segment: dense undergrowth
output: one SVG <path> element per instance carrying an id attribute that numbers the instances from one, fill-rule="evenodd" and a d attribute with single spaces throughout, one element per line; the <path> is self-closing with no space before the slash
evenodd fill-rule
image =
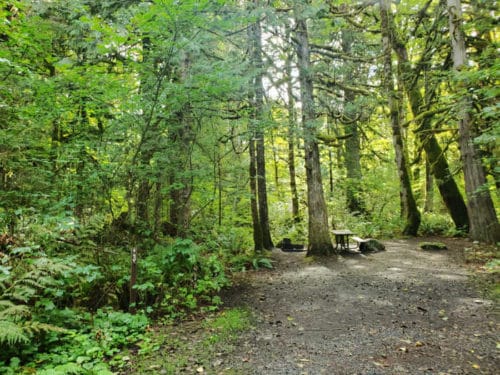
<path id="1" fill-rule="evenodd" d="M 229 273 L 251 268 L 270 267 L 271 263 L 263 256 L 256 256 L 231 247 L 224 236 L 204 242 L 190 239 L 152 238 L 145 237 L 133 245 L 126 233 L 114 234 L 128 239 L 118 243 L 102 235 L 106 226 L 93 223 L 82 226 L 74 225 L 65 218 L 53 219 L 42 221 L 25 221 L 23 231 L 14 236 L 3 234 L 0 239 L 0 374 L 110 374 L 128 363 L 120 352 L 141 343 L 143 353 L 153 349 L 146 344 L 153 325 L 172 322 L 199 314 L 205 315 L 217 310 L 221 304 L 218 294 L 222 288 L 230 283 Z M 134 245 L 138 250 L 137 273 L 133 291 L 137 296 L 135 305 L 130 303 L 131 263 L 130 249 Z"/>

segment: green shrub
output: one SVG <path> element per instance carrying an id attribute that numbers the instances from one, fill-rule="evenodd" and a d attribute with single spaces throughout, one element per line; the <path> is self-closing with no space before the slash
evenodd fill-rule
<path id="1" fill-rule="evenodd" d="M 259 254 L 248 254 L 244 253 L 233 256 L 228 262 L 229 269 L 234 272 L 239 272 L 246 271 L 252 269 L 259 270 L 257 269 L 266 268 L 270 269 L 273 268 L 272 261 L 269 259 Z"/>
<path id="2" fill-rule="evenodd" d="M 424 213 L 422 215 L 420 228 L 419 230 L 422 235 L 442 235 L 447 233 L 454 228 L 453 224 L 451 220 L 448 215 L 443 215 L 435 213 Z"/>
<path id="3" fill-rule="evenodd" d="M 199 308 L 213 310 L 221 303 L 217 295 L 221 288 L 229 283 L 225 274 L 223 265 L 215 255 L 206 256 L 202 254 L 201 248 L 192 241 L 187 239 L 179 239 L 170 245 L 156 245 L 152 251 L 143 259 L 139 260 L 138 282 L 135 287 L 139 294 L 141 306 L 150 306 L 158 313 L 163 313 L 175 318 L 182 316 L 186 313 Z"/>

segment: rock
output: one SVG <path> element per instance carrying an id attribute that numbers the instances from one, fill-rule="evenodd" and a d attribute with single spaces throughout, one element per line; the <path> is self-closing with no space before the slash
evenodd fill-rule
<path id="1" fill-rule="evenodd" d="M 361 252 L 370 251 L 375 252 L 380 251 L 384 251 L 386 246 L 379 241 L 375 239 L 369 239 L 365 241 L 360 243 L 359 248 Z"/>
<path id="2" fill-rule="evenodd" d="M 419 243 L 419 247 L 424 250 L 446 250 L 447 248 L 445 244 L 438 242 L 421 242 L 423 243 Z"/>

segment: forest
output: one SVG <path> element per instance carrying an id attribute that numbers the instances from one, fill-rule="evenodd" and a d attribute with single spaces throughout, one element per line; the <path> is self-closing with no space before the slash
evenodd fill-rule
<path id="1" fill-rule="evenodd" d="M 273 267 L 269 255 L 282 238 L 306 245 L 309 257 L 336 257 L 331 229 L 348 229 L 360 236 L 381 239 L 430 235 L 466 237 L 495 247 L 500 241 L 499 90 L 500 75 L 498 9 L 497 0 L 284 0 L 280 1 L 170 0 L 0 0 L 0 373 L 113 374 L 123 363 L 115 358 L 125 346 L 141 341 L 153 321 L 173 321 L 217 311 L 221 305 L 220 291 L 231 283 L 232 275 L 243 270 Z"/>

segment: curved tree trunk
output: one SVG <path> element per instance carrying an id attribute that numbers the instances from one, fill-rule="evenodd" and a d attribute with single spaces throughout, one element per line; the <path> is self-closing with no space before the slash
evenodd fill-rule
<path id="1" fill-rule="evenodd" d="M 466 93 L 458 103 L 460 149 L 465 181 L 466 192 L 468 200 L 468 210 L 470 221 L 470 235 L 471 239 L 492 243 L 500 242 L 500 227 L 489 191 L 486 187 L 486 179 L 481 159 L 474 143 L 477 132 L 470 112 L 472 108 L 472 100 Z M 462 30 L 462 13 L 460 0 L 447 0 L 449 18 L 450 34 L 453 53 L 454 68 L 459 71 L 465 67 L 467 57 L 464 36 Z"/>
<path id="2" fill-rule="evenodd" d="M 435 179 L 440 193 L 450 215 L 455 224 L 456 228 L 460 230 L 467 230 L 469 224 L 469 220 L 465 202 L 452 175 L 443 151 L 438 142 L 432 130 L 431 122 L 432 116 L 420 116 L 425 109 L 425 105 L 418 79 L 416 79 L 409 60 L 407 50 L 405 45 L 397 36 L 393 18 L 390 16 L 388 25 L 390 34 L 390 38 L 393 48 L 397 55 L 401 72 L 403 86 L 409 101 L 412 112 L 417 124 L 416 134 L 423 146 L 431 166 L 431 172 Z"/>
<path id="3" fill-rule="evenodd" d="M 301 88 L 302 116 L 302 123 L 304 134 L 305 161 L 307 185 L 308 209 L 309 218 L 308 225 L 308 255 L 327 255 L 334 251 L 329 232 L 327 210 L 324 194 L 322 181 L 320 161 L 319 148 L 316 138 L 316 118 L 314 106 L 313 91 L 313 84 L 311 74 L 309 46 L 306 21 L 296 15 L 296 27 L 297 49 L 299 76 Z"/>
<path id="4" fill-rule="evenodd" d="M 401 132 L 399 104 L 400 100 L 394 88 L 393 81 L 390 35 L 389 30 L 389 21 L 391 16 L 390 9 L 390 0 L 380 0 L 381 22 L 381 29 L 384 54 L 384 84 L 390 112 L 390 116 L 393 139 L 393 143 L 395 150 L 395 155 L 400 183 L 401 200 L 406 223 L 402 234 L 414 236 L 417 234 L 421 219 L 413 193 L 404 150 L 403 138 Z"/>

